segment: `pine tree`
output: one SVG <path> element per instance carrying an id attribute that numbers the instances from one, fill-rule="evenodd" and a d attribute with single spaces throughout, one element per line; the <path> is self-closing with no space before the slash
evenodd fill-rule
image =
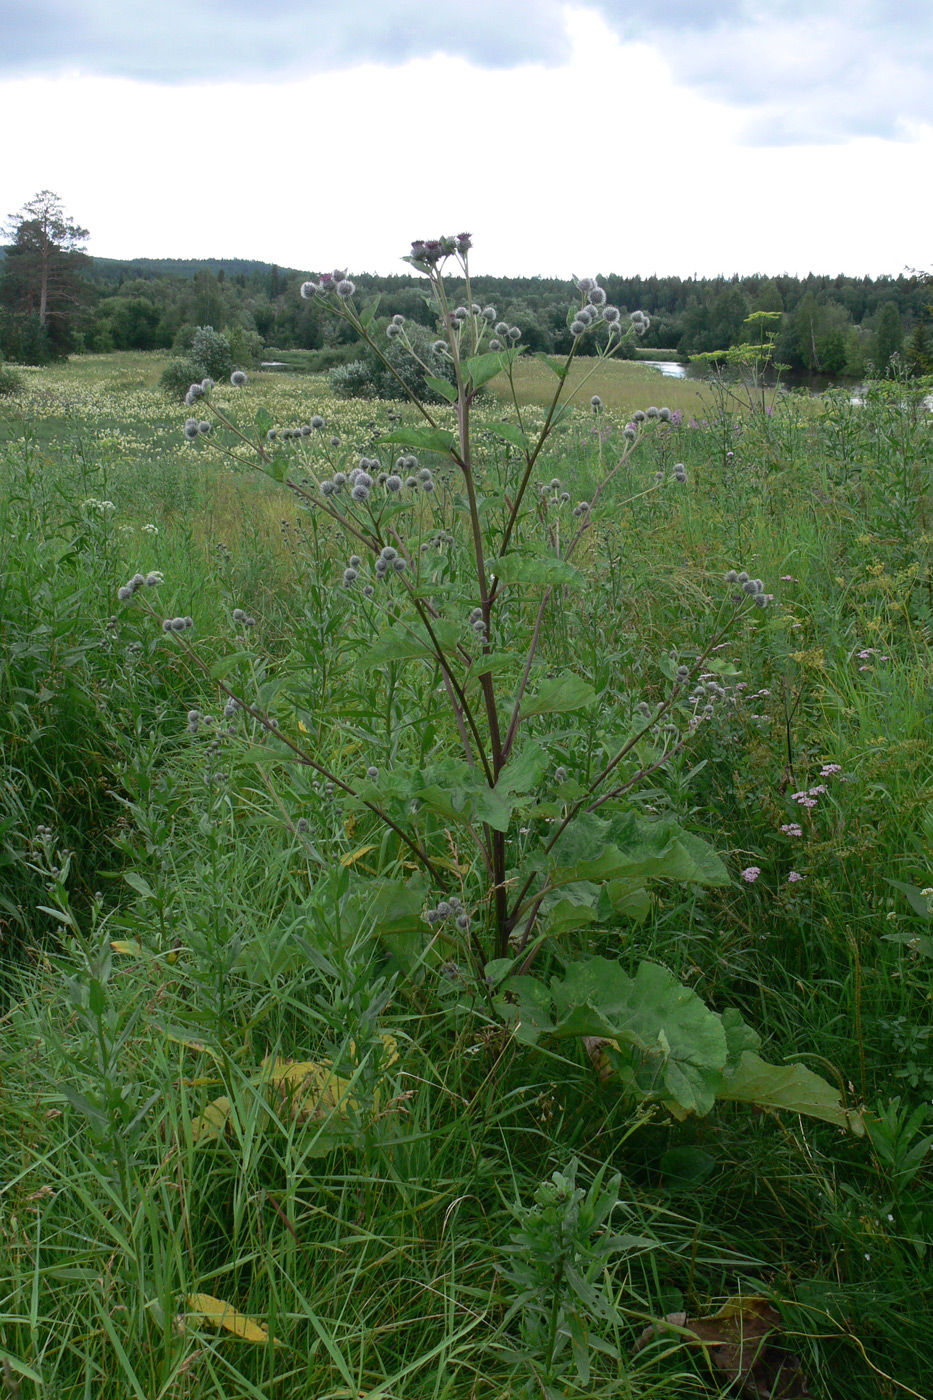
<path id="1" fill-rule="evenodd" d="M 89 233 L 66 215 L 59 197 L 51 191 L 42 190 L 16 214 L 11 216 L 6 231 L 13 241 L 7 248 L 0 283 L 0 306 L 6 314 L 5 340 L 9 350 L 34 363 L 67 356 L 72 343 L 72 329 L 87 293 L 82 273 L 89 261 L 82 247 Z"/>

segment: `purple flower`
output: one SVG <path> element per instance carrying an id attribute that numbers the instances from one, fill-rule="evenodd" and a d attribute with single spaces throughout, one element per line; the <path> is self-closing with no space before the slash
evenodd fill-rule
<path id="1" fill-rule="evenodd" d="M 788 875 L 788 883 L 794 883 L 799 882 L 805 878 L 801 873 L 791 870 Z"/>
<path id="2" fill-rule="evenodd" d="M 832 763 L 823 766 L 820 771 L 820 777 L 827 777 L 832 776 L 842 771 L 841 765 Z"/>
<path id="3" fill-rule="evenodd" d="M 787 835 L 800 838 L 803 834 L 802 827 L 797 823 L 783 824 L 780 828 L 781 832 Z"/>
<path id="4" fill-rule="evenodd" d="M 749 866 L 741 872 L 741 878 L 747 883 L 752 884 L 757 880 L 761 873 L 760 867 L 755 866 Z"/>

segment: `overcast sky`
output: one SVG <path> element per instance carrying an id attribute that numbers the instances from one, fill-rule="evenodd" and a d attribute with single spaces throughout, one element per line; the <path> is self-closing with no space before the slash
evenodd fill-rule
<path id="1" fill-rule="evenodd" d="M 102 256 L 250 257 L 314 272 L 337 264 L 361 271 L 395 271 L 411 240 L 466 230 L 474 235 L 473 268 L 495 274 L 815 272 L 877 275 L 933 265 L 933 0 L 604 0 L 578 7 L 551 0 L 472 0 L 433 6 L 412 0 L 291 0 L 0 0 L 0 214 L 13 213 L 39 190 L 51 187 L 90 234 L 89 251 Z"/>

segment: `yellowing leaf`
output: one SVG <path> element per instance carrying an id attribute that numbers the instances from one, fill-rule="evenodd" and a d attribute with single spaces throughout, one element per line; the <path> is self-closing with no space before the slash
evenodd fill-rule
<path id="1" fill-rule="evenodd" d="M 194 1141 L 216 1139 L 222 1136 L 228 1124 L 232 1107 L 230 1099 L 226 1097 L 221 1097 L 211 1102 L 200 1116 L 192 1121 L 192 1137 Z"/>
<path id="2" fill-rule="evenodd" d="M 136 955 L 140 954 L 142 950 L 140 943 L 136 940 L 118 940 L 111 940 L 111 948 L 113 952 L 121 954 Z"/>
<path id="3" fill-rule="evenodd" d="M 211 1295 L 196 1294 L 186 1297 L 189 1316 L 193 1315 L 209 1325 L 221 1328 L 246 1341 L 264 1343 L 269 1342 L 269 1334 L 266 1327 L 256 1323 L 224 1301 Z"/>
<path id="4" fill-rule="evenodd" d="M 334 1074 L 329 1060 L 300 1062 L 277 1059 L 268 1078 L 270 1085 L 277 1087 L 280 1101 L 291 1117 L 300 1122 L 313 1118 L 324 1118 L 327 1111 L 356 1110 L 359 1106 L 358 1101 L 350 1095 L 350 1082 Z"/>
<path id="5" fill-rule="evenodd" d="M 266 1058 L 251 1082 L 264 1088 L 266 1099 L 279 1118 L 287 1118 L 301 1125 L 313 1121 L 321 1121 L 336 1116 L 344 1120 L 361 1108 L 360 1100 L 351 1092 L 352 1080 L 336 1074 L 329 1059 L 298 1062 L 282 1058 Z M 228 1131 L 235 1109 L 229 1097 L 219 1097 L 211 1102 L 191 1124 L 193 1140 L 202 1142 L 220 1139 Z M 383 1067 L 387 1069 L 399 1059 L 397 1042 L 391 1035 L 385 1034 L 381 1037 L 384 1048 Z M 373 1092 L 372 1108 L 378 1113 L 381 1095 L 378 1085 Z M 202 1083 L 216 1082 L 205 1078 Z"/>
<path id="6" fill-rule="evenodd" d="M 376 849 L 375 843 L 361 847 L 353 853 L 348 853 L 340 859 L 340 865 L 344 867 L 348 867 L 354 864 L 367 854 Z"/>
<path id="7" fill-rule="evenodd" d="M 308 734 L 310 732 L 306 725 L 299 719 L 297 722 L 297 727 L 300 732 L 304 734 Z"/>

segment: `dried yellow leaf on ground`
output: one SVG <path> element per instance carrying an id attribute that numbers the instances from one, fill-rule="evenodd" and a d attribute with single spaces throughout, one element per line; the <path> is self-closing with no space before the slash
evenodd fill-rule
<path id="1" fill-rule="evenodd" d="M 376 849 L 375 844 L 370 844 L 361 847 L 355 851 L 344 855 L 340 860 L 340 865 L 348 868 L 363 858 L 362 857 Z"/>
<path id="2" fill-rule="evenodd" d="M 358 1101 L 350 1094 L 350 1081 L 335 1074 L 331 1062 L 327 1060 L 303 1062 L 276 1059 L 269 1076 L 269 1083 L 277 1088 L 282 1105 L 287 1107 L 290 1116 L 299 1121 L 324 1117 L 328 1110 L 358 1110 Z"/>
<path id="3" fill-rule="evenodd" d="M 186 1297 L 189 1316 L 193 1315 L 209 1325 L 221 1328 L 246 1341 L 265 1343 L 269 1341 L 269 1334 L 266 1327 L 256 1323 L 224 1301 L 211 1295 L 196 1294 Z"/>
<path id="4" fill-rule="evenodd" d="M 194 1141 L 214 1139 L 221 1137 L 225 1131 L 231 1112 L 231 1100 L 227 1097 L 221 1097 L 209 1103 L 202 1114 L 192 1121 L 192 1137 Z"/>

